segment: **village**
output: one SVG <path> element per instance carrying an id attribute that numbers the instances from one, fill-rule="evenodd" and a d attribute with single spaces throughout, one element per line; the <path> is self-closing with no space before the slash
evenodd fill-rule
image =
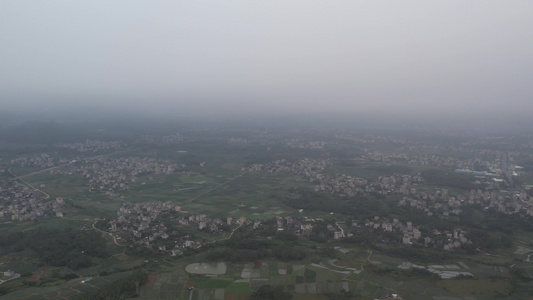
<path id="1" fill-rule="evenodd" d="M 419 175 L 408 175 L 396 174 L 385 176 L 380 176 L 375 181 L 343 174 L 333 174 L 326 172 L 327 167 L 332 165 L 332 161 L 304 159 L 293 162 L 284 159 L 280 159 L 269 163 L 252 165 L 245 170 L 251 172 L 284 173 L 295 174 L 307 178 L 309 182 L 314 184 L 314 190 L 327 192 L 342 197 L 353 197 L 357 195 L 372 193 L 383 195 L 391 195 L 396 194 L 403 195 L 397 205 L 408 205 L 424 211 L 428 215 L 441 215 L 458 214 L 462 212 L 461 208 L 462 204 L 481 204 L 487 209 L 491 208 L 507 214 L 516 214 L 533 215 L 532 199 L 523 189 L 510 187 L 504 179 L 490 176 L 479 176 L 475 178 L 479 188 L 473 189 L 467 194 L 451 195 L 448 189 L 444 188 L 432 192 L 417 190 L 417 186 L 424 183 L 424 178 Z M 501 177 L 505 177 L 501 169 L 493 168 Z M 453 167 L 463 167 L 472 165 L 466 164 L 452 164 Z M 390 160 L 385 156 L 380 153 L 381 160 Z M 510 168 L 519 170 L 520 166 L 511 166 Z M 464 170 L 459 168 L 456 172 Z"/>
<path id="2" fill-rule="evenodd" d="M 249 165 L 243 172 L 289 173 L 303 177 L 311 183 L 315 192 L 326 192 L 343 198 L 374 193 L 380 195 L 399 195 L 397 206 L 409 206 L 420 210 L 428 216 L 441 216 L 458 215 L 462 213 L 461 205 L 476 204 L 508 214 L 520 213 L 533 215 L 530 197 L 523 191 L 513 191 L 505 181 L 485 176 L 476 180 L 483 183 L 484 188 L 473 189 L 467 194 L 452 194 L 445 187 L 432 192 L 416 189 L 426 180 L 420 175 L 393 174 L 379 177 L 376 181 L 327 171 L 334 163 L 330 160 L 303 159 L 293 162 L 283 158 L 269 163 Z M 171 202 L 151 202 L 132 204 L 125 199 L 124 204 L 118 212 L 118 218 L 110 222 L 109 232 L 118 233 L 123 241 L 130 241 L 156 251 L 179 253 L 180 249 L 198 247 L 207 240 L 196 239 L 190 234 L 184 234 L 178 230 L 169 231 L 165 223 L 171 220 L 180 226 L 193 226 L 200 230 L 218 233 L 237 225 L 259 228 L 262 221 L 252 221 L 236 215 L 229 216 L 226 220 L 210 218 L 204 214 L 190 215 L 181 211 L 181 206 Z M 186 165 L 145 157 L 132 157 L 114 158 L 103 155 L 90 158 L 81 158 L 63 168 L 53 168 L 48 171 L 53 175 L 81 175 L 87 183 L 89 191 L 103 192 L 110 198 L 120 197 L 120 191 L 128 190 L 131 185 L 140 184 L 138 177 L 147 176 L 168 175 L 184 171 Z M 60 196 L 54 201 L 47 201 L 43 193 L 15 181 L 5 181 L 0 191 L 2 196 L 1 201 L 0 218 L 15 221 L 36 221 L 44 217 L 63 217 L 64 203 Z M 399 234 L 397 241 L 407 245 L 420 245 L 451 250 L 471 243 L 466 232 L 459 229 L 449 232 L 440 232 L 435 228 L 430 235 L 423 236 L 420 229 L 410 221 L 401 222 L 397 219 L 390 220 L 380 215 L 370 220 L 360 220 L 355 226 Z M 390 163 L 397 159 L 403 159 L 413 164 L 434 164 L 465 168 L 474 168 L 482 165 L 490 167 L 498 174 L 503 175 L 498 161 L 487 162 L 477 159 L 467 161 L 423 156 L 411 160 L 404 155 L 368 152 L 358 162 L 378 161 Z M 288 216 L 282 219 L 278 215 L 276 219 L 278 230 L 290 230 L 305 237 L 312 231 L 314 220 L 301 217 Z M 70 161 L 66 159 L 57 159 L 47 153 L 32 157 L 22 157 L 11 161 L 12 165 L 50 168 Z M 84 144 L 73 144 L 68 147 L 83 152 L 93 149 L 118 149 L 119 142 L 104 142 L 88 141 Z M 336 224 L 328 224 L 332 240 L 352 237 L 353 233 Z M 177 135 L 163 140 L 171 142 L 180 140 L 181 136 Z M 230 139 L 231 144 L 246 144 L 244 140 Z M 293 140 L 286 142 L 289 147 L 301 147 Z M 322 147 L 324 143 L 310 143 L 311 148 Z"/>
<path id="3" fill-rule="evenodd" d="M 15 181 L 2 181 L 0 184 L 0 220 L 7 220 L 21 222 L 34 221 L 38 221 L 44 218 L 55 217 L 63 217 L 64 202 L 62 198 L 56 198 L 56 200 L 46 200 L 47 197 L 40 191 L 29 187 Z"/>
<path id="4" fill-rule="evenodd" d="M 0 221 L 31 228 L 42 222 L 80 222 L 75 230 L 102 233 L 102 237 L 112 237 L 108 244 L 123 248 L 126 254 L 146 258 L 157 255 L 168 261 L 201 253 L 209 261 L 218 259 L 233 263 L 243 260 L 276 259 L 283 261 L 303 261 L 331 248 L 331 255 L 357 255 L 361 261 L 366 261 L 365 269 L 389 256 L 401 253 L 404 263 L 388 266 L 410 275 L 419 269 L 442 279 L 479 276 L 458 263 L 436 260 L 426 264 L 417 258 L 418 253 L 438 253 L 444 257 L 467 255 L 490 255 L 489 242 L 509 243 L 510 238 L 496 236 L 486 243 L 480 242 L 479 230 L 462 221 L 474 208 L 481 214 L 502 213 L 510 217 L 522 218 L 532 215 L 531 198 L 525 186 L 518 184 L 524 170 L 512 160 L 515 154 L 489 151 L 481 158 L 458 158 L 405 151 L 363 151 L 342 159 L 321 153 L 331 145 L 325 141 L 305 141 L 297 138 L 281 140 L 282 147 L 311 155 L 293 156 L 279 153 L 274 160 L 235 164 L 229 172 L 218 174 L 212 170 L 214 162 L 203 156 L 189 160 L 181 159 L 194 156 L 193 151 L 182 145 L 183 139 L 180 134 L 166 137 L 143 137 L 147 143 L 168 147 L 171 159 L 144 151 L 125 151 L 125 143 L 88 140 L 84 143 L 53 145 L 68 152 L 41 153 L 14 158 L 3 165 L 0 199 Z M 223 145 L 227 151 L 246 151 L 247 147 L 256 147 L 257 140 L 229 137 Z M 58 183 L 69 183 L 92 202 L 84 202 L 69 195 L 58 195 L 53 191 Z M 432 179 L 432 173 L 423 170 L 432 170 L 462 178 L 458 187 Z M 105 215 L 79 213 L 80 207 L 92 204 L 106 208 Z M 366 137 L 363 144 L 371 147 L 374 142 L 398 143 L 402 147 L 409 145 L 399 140 Z M 252 245 L 276 245 L 287 242 L 281 248 L 271 247 L 252 249 L 233 248 L 243 242 Z M 17 278 L 17 273 L 6 269 L 3 281 Z M 309 248 L 290 245 L 290 241 L 313 246 Z M 279 191 L 261 190 L 262 186 L 279 187 Z M 311 264 L 309 268 L 325 268 L 321 263 Z M 305 205 L 313 201 L 326 203 L 319 206 Z M 297 283 L 298 293 L 309 293 Z M 361 267 L 349 274 L 364 274 Z M 379 203 L 386 203 L 386 209 L 381 211 Z"/>
<path id="5" fill-rule="evenodd" d="M 200 248 L 202 244 L 224 239 L 235 228 L 244 226 L 251 230 L 260 229 L 268 224 L 275 224 L 275 231 L 289 231 L 301 236 L 309 237 L 312 233 L 316 222 L 324 223 L 324 218 L 309 218 L 302 215 L 296 216 L 274 217 L 275 223 L 268 222 L 268 220 L 249 220 L 244 217 L 229 216 L 225 219 L 211 218 L 204 214 L 194 215 L 181 210 L 181 206 L 169 201 L 167 202 L 149 202 L 133 204 L 125 202 L 117 212 L 118 218 L 108 221 L 109 226 L 107 230 L 123 242 L 132 242 L 154 251 L 172 253 L 172 255 L 182 254 L 186 248 Z M 466 231 L 457 228 L 451 232 L 441 232 L 435 229 L 431 232 L 431 236 L 423 236 L 421 230 L 410 221 L 402 223 L 398 218 L 391 220 L 377 216 L 370 220 L 366 220 L 360 223 L 353 221 L 350 225 L 343 221 L 327 223 L 327 235 L 331 241 L 352 237 L 362 230 L 378 231 L 395 233 L 397 237 L 396 243 L 402 243 L 406 245 L 421 245 L 427 247 L 439 247 L 445 250 L 451 250 L 472 243 Z M 194 230 L 213 233 L 211 239 L 206 239 L 194 234 Z"/>

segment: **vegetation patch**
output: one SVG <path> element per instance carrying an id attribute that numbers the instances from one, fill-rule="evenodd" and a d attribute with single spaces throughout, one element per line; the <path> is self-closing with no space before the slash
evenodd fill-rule
<path id="1" fill-rule="evenodd" d="M 252 292 L 249 281 L 247 280 L 241 281 L 243 280 L 237 280 L 233 282 L 226 288 L 226 292 L 229 293 L 245 294 L 249 294 Z"/>
<path id="2" fill-rule="evenodd" d="M 221 278 L 216 278 L 210 279 L 207 283 L 206 287 L 209 288 L 224 288 L 230 285 L 233 281 L 233 279 L 231 278 L 227 278 L 219 277 Z"/>
<path id="3" fill-rule="evenodd" d="M 468 279 L 457 278 L 459 279 L 445 280 L 439 281 L 438 285 L 445 288 L 449 291 L 455 294 L 461 295 L 484 296 L 497 295 L 501 297 L 509 296 L 513 289 L 512 286 L 509 282 L 505 280 L 493 279 L 474 279 L 466 278 Z"/>
<path id="4" fill-rule="evenodd" d="M 106 249 L 106 240 L 102 238 L 101 234 L 91 231 L 82 231 L 74 229 L 69 229 L 63 230 L 39 228 L 36 229 L 0 237 L 0 245 L 2 254 L 19 251 L 25 248 L 33 250 L 38 258 L 45 263 L 55 266 L 67 266 L 72 269 L 77 269 L 91 266 L 95 263 L 94 258 L 107 258 L 109 254 Z"/>

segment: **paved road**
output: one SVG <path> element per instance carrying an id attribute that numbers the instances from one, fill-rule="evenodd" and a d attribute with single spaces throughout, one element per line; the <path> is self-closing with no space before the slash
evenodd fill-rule
<path id="1" fill-rule="evenodd" d="M 187 202 L 193 202 L 197 199 L 217 189 L 234 180 L 244 175 L 245 174 L 241 174 L 237 176 L 226 181 L 221 184 L 220 184 L 209 190 L 188 200 Z"/>
<path id="2" fill-rule="evenodd" d="M 12 277 L 6 280 L 0 280 L 0 284 L 2 284 L 6 282 L 20 277 L 21 275 L 17 273 L 18 274 L 16 274 Z"/>
<path id="3" fill-rule="evenodd" d="M 9 167 L 8 172 L 16 178 L 14 179 L 17 179 L 24 183 L 26 185 L 33 189 L 38 191 L 44 195 L 45 195 L 45 199 L 51 198 L 50 197 L 50 195 L 43 191 L 35 187 L 27 182 L 23 179 L 21 178 L 24 176 L 19 176 L 11 172 L 10 168 Z M 29 174 L 24 175 L 25 176 Z M 36 173 L 38 172 L 33 172 Z"/>
<path id="4" fill-rule="evenodd" d="M 31 176 L 49 171 L 55 169 L 69 165 L 73 163 L 72 160 L 71 162 L 56 166 L 48 168 L 30 173 L 19 176 L 18 176 L 14 174 L 11 171 L 7 170 L 18 179 L 22 180 L 22 178 L 30 177 Z"/>
<path id="5" fill-rule="evenodd" d="M 52 167 L 41 170 L 26 174 L 18 176 L 10 172 L 14 176 L 19 179 L 29 177 L 33 175 L 34 175 L 46 172 L 51 170 L 70 165 L 74 163 L 78 162 L 78 160 L 72 160 L 67 163 Z M 91 160 L 116 154 L 121 153 L 137 150 L 137 147 L 136 149 L 126 150 L 116 151 L 111 153 L 103 154 L 91 157 L 83 158 L 83 160 Z"/>
<path id="6" fill-rule="evenodd" d="M 77 160 L 72 160 L 67 163 L 52 167 L 41 170 L 26 174 L 20 176 L 13 173 L 9 167 L 8 172 L 16 178 L 13 178 L 19 180 L 31 188 L 40 192 L 46 196 L 46 199 L 50 198 L 50 195 L 43 191 L 37 188 L 36 188 L 27 182 L 23 179 L 34 175 L 50 171 L 51 170 L 70 165 L 77 162 Z M 123 150 L 121 151 L 117 151 L 110 153 L 99 155 L 93 157 L 83 158 L 86 160 L 91 160 L 119 153 L 130 151 L 131 150 Z"/>
<path id="7" fill-rule="evenodd" d="M 207 243 L 204 244 L 210 244 L 221 241 L 227 240 L 231 238 L 235 231 L 239 229 L 244 223 L 241 223 L 239 226 L 234 229 L 233 229 L 228 237 L 217 240 L 211 241 Z M 196 248 L 198 249 L 203 246 L 201 244 L 200 246 Z"/>

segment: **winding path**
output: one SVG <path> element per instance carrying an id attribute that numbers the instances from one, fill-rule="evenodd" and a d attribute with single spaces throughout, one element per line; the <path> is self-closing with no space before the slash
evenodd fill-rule
<path id="1" fill-rule="evenodd" d="M 111 233 L 101 230 L 95 227 L 95 225 L 99 220 L 100 219 L 96 219 L 92 225 L 93 228 L 98 231 L 102 233 L 103 233 L 107 234 L 113 238 L 114 243 L 118 246 L 123 246 L 125 245 L 120 245 L 117 241 L 116 236 L 115 236 Z"/>
<path id="2" fill-rule="evenodd" d="M 369 251 L 369 254 L 367 258 L 367 261 L 373 265 L 379 264 L 379 262 L 373 261 L 370 260 L 371 256 L 373 255 L 373 251 L 371 249 L 367 250 Z"/>
<path id="3" fill-rule="evenodd" d="M 345 237 L 345 234 L 343 228 L 337 223 L 339 222 L 335 222 L 335 225 L 340 229 L 342 237 Z"/>

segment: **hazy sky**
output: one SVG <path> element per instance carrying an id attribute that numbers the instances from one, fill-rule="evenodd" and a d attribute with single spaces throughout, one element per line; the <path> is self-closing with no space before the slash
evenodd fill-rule
<path id="1" fill-rule="evenodd" d="M 122 105 L 139 109 L 169 111 L 189 110 L 222 111 L 346 111 L 433 112 L 439 113 L 510 110 L 533 114 L 533 1 L 463 1 L 309 1 L 252 1 L 248 0 L 214 1 L 116 1 L 45 1 L 1 0 L 0 5 L 0 100 L 3 106 L 70 106 L 81 105 L 116 109 Z"/>

